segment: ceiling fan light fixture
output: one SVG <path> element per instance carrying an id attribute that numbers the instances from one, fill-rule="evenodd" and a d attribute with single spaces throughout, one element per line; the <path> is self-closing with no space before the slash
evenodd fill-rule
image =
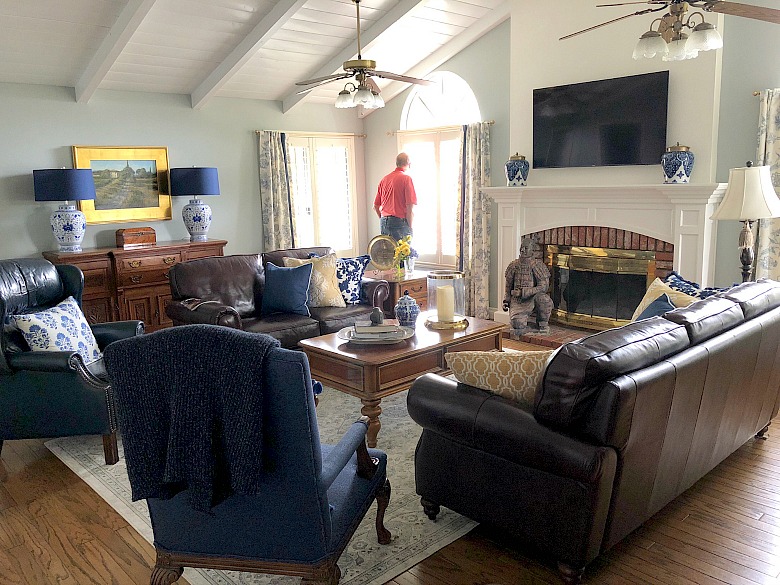
<path id="1" fill-rule="evenodd" d="M 719 32 L 712 24 L 706 22 L 702 22 L 695 27 L 689 38 L 687 43 L 691 50 L 700 51 L 705 51 L 719 49 L 723 47 L 723 39 Z"/>
<path id="2" fill-rule="evenodd" d="M 356 104 L 354 103 L 353 96 L 351 92 L 345 88 L 339 93 L 335 103 L 335 107 L 341 109 L 355 107 Z"/>
<path id="3" fill-rule="evenodd" d="M 381 95 L 380 94 L 376 92 L 372 92 L 374 96 L 374 101 L 375 103 L 374 108 L 381 108 L 385 107 L 385 102 Z"/>
<path id="4" fill-rule="evenodd" d="M 668 53 L 661 58 L 665 61 L 678 61 L 695 58 L 698 54 L 698 51 L 690 49 L 687 44 L 688 36 L 683 33 L 678 34 L 668 44 Z"/>
<path id="5" fill-rule="evenodd" d="M 642 35 L 637 43 L 633 53 L 633 59 L 637 60 L 641 58 L 652 58 L 659 54 L 666 55 L 669 49 L 666 42 L 658 31 L 649 30 Z"/>
<path id="6" fill-rule="evenodd" d="M 355 105 L 359 105 L 365 107 L 370 107 L 374 102 L 374 98 L 372 92 L 366 86 L 361 84 L 358 88 L 356 92 L 353 97 L 353 101 Z"/>

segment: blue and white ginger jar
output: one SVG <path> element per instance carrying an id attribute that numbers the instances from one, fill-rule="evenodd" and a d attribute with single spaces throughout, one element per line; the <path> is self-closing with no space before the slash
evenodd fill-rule
<path id="1" fill-rule="evenodd" d="M 662 165 L 665 177 L 664 183 L 669 184 L 680 184 L 689 182 L 694 163 L 694 155 L 688 146 L 681 146 L 678 142 L 675 146 L 667 147 L 666 151 L 662 156 Z"/>
<path id="2" fill-rule="evenodd" d="M 526 186 L 530 167 L 529 163 L 524 156 L 517 153 L 511 156 L 509 160 L 505 163 L 507 180 L 507 186 Z"/>
<path id="3" fill-rule="evenodd" d="M 414 328 L 416 324 L 417 318 L 420 312 L 420 308 L 414 298 L 410 297 L 406 289 L 403 296 L 399 299 L 394 308 L 396 317 L 399 323 L 399 325 Z"/>

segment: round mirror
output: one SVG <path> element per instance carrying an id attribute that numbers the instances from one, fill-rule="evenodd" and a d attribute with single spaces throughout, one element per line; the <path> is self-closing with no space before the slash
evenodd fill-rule
<path id="1" fill-rule="evenodd" d="M 367 252 L 370 257 L 371 261 L 378 270 L 386 270 L 391 269 L 394 265 L 394 256 L 396 244 L 395 240 L 391 236 L 385 235 L 377 235 L 369 243 Z"/>

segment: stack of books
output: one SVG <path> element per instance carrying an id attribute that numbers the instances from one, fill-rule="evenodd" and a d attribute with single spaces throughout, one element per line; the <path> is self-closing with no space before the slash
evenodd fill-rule
<path id="1" fill-rule="evenodd" d="M 359 340 L 388 340 L 399 339 L 404 336 L 404 330 L 397 322 L 397 320 L 391 320 L 387 319 L 384 323 L 378 324 L 371 323 L 370 321 L 357 321 L 353 327 L 352 339 Z"/>

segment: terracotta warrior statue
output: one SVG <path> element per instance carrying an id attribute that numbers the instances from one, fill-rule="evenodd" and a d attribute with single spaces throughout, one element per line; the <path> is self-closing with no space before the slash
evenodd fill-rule
<path id="1" fill-rule="evenodd" d="M 550 273 L 543 261 L 535 257 L 534 253 L 536 246 L 535 239 L 528 237 L 524 237 L 521 242 L 521 246 L 518 258 L 509 264 L 505 272 L 506 283 L 502 309 L 509 311 L 512 334 L 519 335 L 528 330 L 527 321 L 531 313 L 535 311 L 537 325 L 540 333 L 549 333 L 549 320 L 553 307 L 553 301 L 547 292 L 550 280 Z"/>

